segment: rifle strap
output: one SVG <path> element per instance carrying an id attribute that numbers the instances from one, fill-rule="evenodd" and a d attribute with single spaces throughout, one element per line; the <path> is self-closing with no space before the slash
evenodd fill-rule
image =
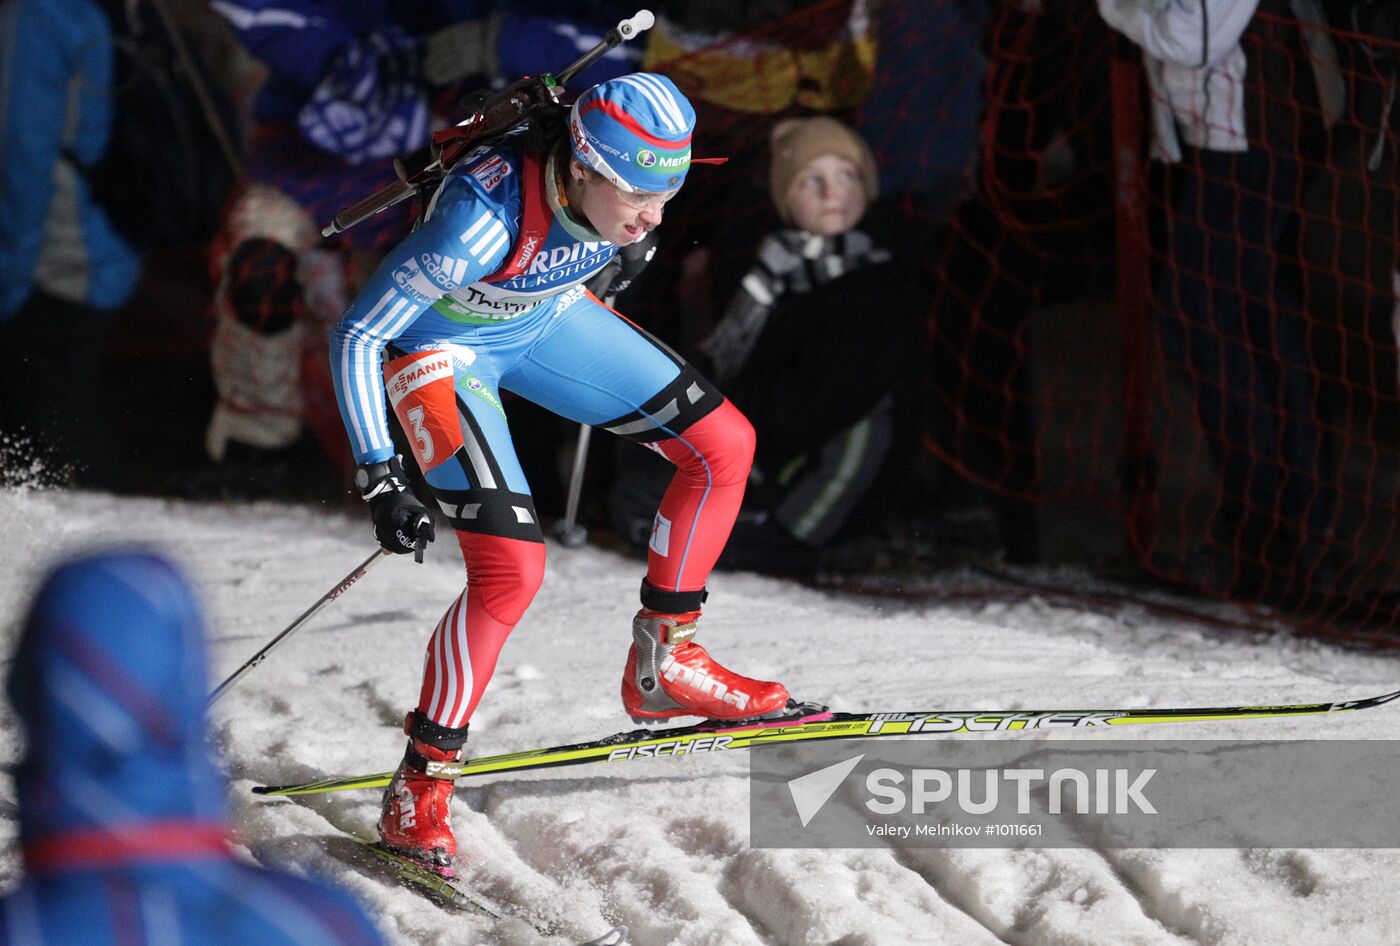
<path id="1" fill-rule="evenodd" d="M 481 280 L 494 283 L 508 281 L 524 272 L 544 243 L 552 222 L 552 214 L 546 198 L 546 162 L 528 151 L 523 157 L 523 173 L 521 179 L 521 189 L 523 212 L 520 230 L 515 243 L 501 267 Z"/>

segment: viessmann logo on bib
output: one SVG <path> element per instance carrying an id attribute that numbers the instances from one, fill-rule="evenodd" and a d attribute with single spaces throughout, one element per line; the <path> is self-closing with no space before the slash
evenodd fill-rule
<path id="1" fill-rule="evenodd" d="M 395 408 L 409 394 L 428 384 L 440 379 L 453 377 L 453 366 L 450 358 L 446 356 L 434 356 L 417 360 L 399 370 L 388 382 L 386 386 L 391 403 Z"/>

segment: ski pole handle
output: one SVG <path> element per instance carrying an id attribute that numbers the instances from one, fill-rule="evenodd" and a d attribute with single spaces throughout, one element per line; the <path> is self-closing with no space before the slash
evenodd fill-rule
<path id="1" fill-rule="evenodd" d="M 417 564 L 423 564 L 427 542 L 424 537 L 424 531 L 431 524 L 424 520 L 415 531 L 415 536 L 414 559 Z"/>
<path id="2" fill-rule="evenodd" d="M 261 649 L 211 692 L 206 702 L 206 708 L 211 707 L 230 687 L 264 660 L 276 646 L 298 629 L 325 606 L 337 598 L 357 582 L 376 564 L 391 553 L 381 548 L 363 562 Z"/>
<path id="3" fill-rule="evenodd" d="M 559 85 L 564 85 L 611 49 L 623 42 L 633 39 L 640 33 L 650 29 L 656 21 L 650 10 L 642 9 L 631 17 L 623 20 L 605 34 L 601 42 L 587 52 L 578 60 L 557 74 L 555 78 Z"/>

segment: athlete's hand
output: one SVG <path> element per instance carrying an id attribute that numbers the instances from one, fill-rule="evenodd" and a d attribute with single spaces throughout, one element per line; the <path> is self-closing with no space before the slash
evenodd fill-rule
<path id="1" fill-rule="evenodd" d="M 357 466 L 356 483 L 369 506 L 376 538 L 385 550 L 398 554 L 406 554 L 418 550 L 420 541 L 425 544 L 435 538 L 433 521 L 427 510 L 407 486 L 399 456 L 395 456 L 386 461 Z"/>
<path id="2" fill-rule="evenodd" d="M 615 296 L 625 292 L 653 259 L 658 247 L 658 239 L 653 230 L 639 241 L 620 248 L 617 257 L 620 262 L 620 268 L 616 278 L 608 288 L 608 292 Z"/>
<path id="3" fill-rule="evenodd" d="M 658 241 L 653 231 L 635 243 L 623 246 L 606 266 L 586 282 L 586 288 L 607 305 L 613 306 L 617 297 L 629 288 L 655 255 Z"/>

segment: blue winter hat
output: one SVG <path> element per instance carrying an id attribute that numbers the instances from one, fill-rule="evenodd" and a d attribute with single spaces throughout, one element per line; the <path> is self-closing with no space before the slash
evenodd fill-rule
<path id="1" fill-rule="evenodd" d="M 682 184 L 691 163 L 691 139 L 695 124 L 695 109 L 669 78 L 652 73 L 636 73 L 609 80 L 588 90 L 574 103 L 570 116 L 570 130 L 574 155 L 623 191 L 659 192 L 677 189 Z"/>

